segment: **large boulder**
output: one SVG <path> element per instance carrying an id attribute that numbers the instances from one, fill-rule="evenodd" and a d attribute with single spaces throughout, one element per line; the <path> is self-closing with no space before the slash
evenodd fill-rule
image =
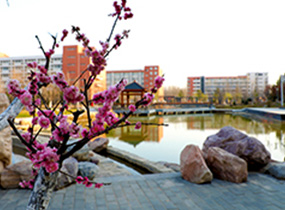
<path id="1" fill-rule="evenodd" d="M 3 162 L 4 166 L 5 167 L 11 164 L 12 158 L 12 143 L 11 132 L 10 127 L 7 127 L 0 131 L 0 161 Z"/>
<path id="2" fill-rule="evenodd" d="M 102 137 L 95 139 L 95 140 L 88 143 L 88 145 L 89 149 L 97 153 L 98 153 L 107 148 L 109 142 L 108 138 L 103 138 Z"/>
<path id="3" fill-rule="evenodd" d="M 56 189 L 61 189 L 68 186 L 76 181 L 71 177 L 77 177 L 78 171 L 78 162 L 75 158 L 71 157 L 69 157 L 69 158 L 63 161 L 63 164 L 61 169 L 59 169 L 67 174 L 65 174 L 61 173 L 60 172 L 57 178 L 57 182 Z M 69 174 L 70 176 L 68 176 Z"/>
<path id="4" fill-rule="evenodd" d="M 183 150 L 180 155 L 180 168 L 183 179 L 184 179 L 191 182 L 199 184 L 204 183 L 211 182 L 213 178 L 213 176 L 206 164 L 201 151 L 199 147 L 195 145 L 187 145 Z"/>
<path id="5" fill-rule="evenodd" d="M 18 188 L 21 181 L 28 181 L 34 178 L 34 177 L 32 174 L 32 162 L 30 161 L 22 161 L 15 164 L 9 165 L 6 169 L 5 168 L 1 174 L 1 178 L 0 185 L 4 188 L 9 189 L 14 188 Z"/>
<path id="6" fill-rule="evenodd" d="M 85 144 L 81 149 L 75 152 L 72 156 L 73 157 L 77 159 L 79 161 L 89 161 L 89 151 L 90 151 L 89 147 Z M 75 141 L 73 140 L 74 141 L 69 141 L 69 143 L 74 143 Z M 73 147 L 69 148 L 68 149 L 68 150 L 72 148 Z M 77 141 L 79 140 L 75 140 Z"/>
<path id="7" fill-rule="evenodd" d="M 207 138 L 203 145 L 203 152 L 207 153 L 208 149 L 211 147 L 218 147 L 223 149 L 233 154 L 238 156 L 246 161 L 248 165 L 248 170 L 259 170 L 270 162 L 271 158 L 269 151 L 267 151 L 264 145 L 256 138 L 250 137 L 234 128 L 229 126 L 225 126 L 216 134 L 212 135 Z"/>
<path id="8" fill-rule="evenodd" d="M 4 164 L 1 160 L 0 163 L 0 175 L 1 173 L 4 169 Z"/>
<path id="9" fill-rule="evenodd" d="M 267 173 L 278 179 L 285 180 L 285 162 L 273 162 L 269 163 L 266 167 L 266 169 L 265 173 Z"/>
<path id="10" fill-rule="evenodd" d="M 4 169 L 3 168 L 11 164 L 12 154 L 12 145 L 11 132 L 10 127 L 7 127 L 0 131 L 0 172 Z M 6 94 L 4 93 L 0 93 L 0 113 L 4 112 L 6 110 L 10 103 L 8 98 Z"/>
<path id="11" fill-rule="evenodd" d="M 210 147 L 207 152 L 207 154 L 204 154 L 205 158 L 207 164 L 214 176 L 215 177 L 223 180 L 232 182 L 237 183 L 246 182 L 248 174 L 246 161 L 242 159 L 237 156 L 230 153 L 220 148 L 216 147 Z"/>
<path id="12" fill-rule="evenodd" d="M 81 175 L 83 177 L 88 177 L 89 181 L 90 180 L 94 179 L 97 174 L 98 174 L 99 170 L 99 166 L 98 166 L 95 164 L 91 162 L 83 161 L 85 162 L 79 162 L 78 167 L 78 175 Z"/>

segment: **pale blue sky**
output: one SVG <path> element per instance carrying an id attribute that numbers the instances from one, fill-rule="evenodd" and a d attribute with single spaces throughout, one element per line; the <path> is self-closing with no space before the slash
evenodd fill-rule
<path id="1" fill-rule="evenodd" d="M 134 17 L 131 21 L 120 21 L 117 31 L 121 33 L 123 29 L 132 29 L 129 39 L 124 41 L 123 45 L 109 57 L 107 70 L 138 69 L 143 69 L 145 65 L 160 65 L 166 76 L 166 85 L 186 86 L 187 76 L 231 76 L 244 75 L 248 72 L 269 72 L 269 80 L 271 84 L 275 83 L 280 74 L 285 73 L 285 1 L 281 0 L 266 1 L 262 0 L 177 0 L 128 0 L 128 4 L 133 9 Z M 10 6 L 8 7 L 5 0 L 0 0 L 0 18 L 1 22 L 0 51 L 11 56 L 36 55 L 41 54 L 34 36 L 39 35 L 44 46 L 48 49 L 51 42 L 48 33 L 59 34 L 65 28 L 70 30 L 70 25 L 79 25 L 90 39 L 93 46 L 98 46 L 98 41 L 106 39 L 113 21 L 114 20 L 106 15 L 113 12 L 112 0 L 10 0 Z M 76 44 L 71 35 L 64 44 Z M 62 53 L 60 49 L 55 53 Z"/>

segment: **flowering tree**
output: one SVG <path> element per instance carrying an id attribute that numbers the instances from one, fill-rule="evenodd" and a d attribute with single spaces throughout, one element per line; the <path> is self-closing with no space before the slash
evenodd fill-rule
<path id="1" fill-rule="evenodd" d="M 23 187 L 33 188 L 29 201 L 27 209 L 46 209 L 56 184 L 56 180 L 62 166 L 63 161 L 80 149 L 88 142 L 96 137 L 113 129 L 124 126 L 135 126 L 136 129 L 140 129 L 142 122 L 132 123 L 126 119 L 141 106 L 148 106 L 152 101 L 154 95 L 162 85 L 164 77 L 157 77 L 155 81 L 155 86 L 140 100 L 129 106 L 129 110 L 119 119 L 111 110 L 113 103 L 117 100 L 127 83 L 126 79 L 122 79 L 119 83 L 102 92 L 94 94 L 92 98 L 88 98 L 88 91 L 93 84 L 98 74 L 103 71 L 106 65 L 106 58 L 112 51 L 120 46 L 123 39 L 128 37 L 129 31 L 124 31 L 121 35 L 119 34 L 114 37 L 114 44 L 110 45 L 114 30 L 118 20 L 127 19 L 131 18 L 133 15 L 130 8 L 126 6 L 126 0 L 122 0 L 120 4 L 114 2 L 115 11 L 111 16 L 116 17 L 109 36 L 106 42 L 100 42 L 101 49 L 94 49 L 89 46 L 89 39 L 82 33 L 78 27 L 72 27 L 72 32 L 76 38 L 85 48 L 85 54 L 91 58 L 91 64 L 81 74 L 73 84 L 69 85 L 65 79 L 64 74 L 60 73 L 50 76 L 48 72 L 50 59 L 56 49 L 69 33 L 67 30 L 63 30 L 62 36 L 59 42 L 55 36 L 52 37 L 54 41 L 51 50 L 45 51 L 38 37 L 37 38 L 41 49 L 45 56 L 46 60 L 45 66 L 40 66 L 35 62 L 27 64 L 30 69 L 30 73 L 28 77 L 29 83 L 25 89 L 21 88 L 20 83 L 16 80 L 11 80 L 8 84 L 8 92 L 16 97 L 8 109 L 0 117 L 0 128 L 6 125 L 2 122 L 5 118 L 23 144 L 28 148 L 28 156 L 32 162 L 34 168 L 35 180 L 19 183 Z M 26 133 L 20 134 L 17 130 L 13 122 L 16 115 L 12 112 L 18 113 L 23 104 L 32 117 L 32 125 Z M 53 84 L 57 86 L 62 93 L 62 98 L 55 106 L 49 107 L 39 89 Z M 49 142 L 45 143 L 41 143 L 37 142 L 37 138 L 40 134 L 43 128 L 51 128 L 51 136 Z M 73 119 L 70 123 L 64 113 L 68 109 L 69 105 L 78 103 L 82 104 L 82 109 L 73 112 Z M 81 183 L 88 187 L 94 186 L 98 188 L 108 183 L 96 183 L 91 181 L 86 177 L 74 177 L 77 183 Z M 87 114 L 88 124 L 87 128 L 82 128 L 78 121 L 79 116 L 86 111 Z M 101 105 L 96 115 L 95 119 L 91 119 L 90 108 L 91 103 Z M 89 77 L 84 79 L 84 89 L 80 90 L 75 84 L 88 72 Z M 36 132 L 34 128 L 38 124 L 42 128 Z M 74 142 L 69 141 L 70 137 L 79 139 Z"/>

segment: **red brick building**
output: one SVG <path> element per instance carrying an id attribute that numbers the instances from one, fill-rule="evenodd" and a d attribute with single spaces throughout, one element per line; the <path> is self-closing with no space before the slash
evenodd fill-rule
<path id="1" fill-rule="evenodd" d="M 90 58 L 87 56 L 85 56 L 84 49 L 83 47 L 76 45 L 73 45 L 69 46 L 64 46 L 63 48 L 62 63 L 62 70 L 69 85 L 72 85 L 81 73 L 85 70 L 86 70 L 88 66 L 91 62 Z M 96 81 L 95 81 L 90 89 L 90 95 L 93 95 L 94 93 L 102 91 L 106 89 L 106 71 L 104 70 L 97 76 Z M 81 78 L 79 82 L 75 85 L 81 89 L 85 88 L 84 87 L 84 79 L 86 79 L 89 77 L 90 73 L 87 71 Z"/>
<path id="2" fill-rule="evenodd" d="M 112 70 L 107 71 L 107 85 L 108 87 L 112 85 L 116 84 L 123 78 L 127 79 L 129 84 L 135 81 L 146 89 L 147 91 L 154 87 L 154 83 L 155 79 L 157 76 L 161 76 L 163 75 L 162 71 L 158 65 L 153 65 L 149 66 L 145 66 L 143 70 Z M 156 99 L 160 101 L 163 100 L 164 92 L 164 90 L 162 86 L 156 95 L 157 97 Z"/>

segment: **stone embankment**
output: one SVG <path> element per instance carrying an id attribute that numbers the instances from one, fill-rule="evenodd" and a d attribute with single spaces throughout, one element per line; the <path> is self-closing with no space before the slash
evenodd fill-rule
<path id="1" fill-rule="evenodd" d="M 149 172 L 150 173 L 169 173 L 174 172 L 174 170 L 168 167 L 164 166 L 164 164 L 159 162 L 155 162 L 148 160 L 136 155 L 129 152 L 112 147 L 113 146 L 108 146 L 107 149 L 107 153 L 112 155 L 116 157 L 124 162 L 128 162 L 129 163 L 135 167 L 141 168 Z"/>

